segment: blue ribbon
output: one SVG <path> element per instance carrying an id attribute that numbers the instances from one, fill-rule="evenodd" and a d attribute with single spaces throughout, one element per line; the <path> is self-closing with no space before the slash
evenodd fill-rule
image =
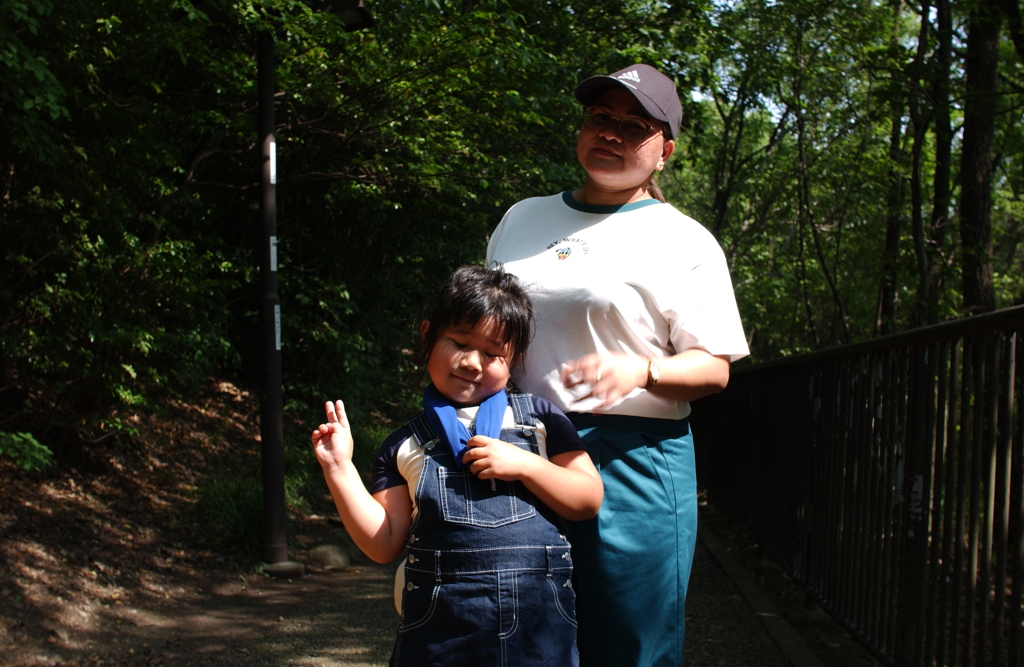
<path id="1" fill-rule="evenodd" d="M 472 436 L 456 415 L 456 409 L 452 403 L 435 388 L 431 383 L 425 389 L 422 403 L 426 419 L 437 435 L 441 436 L 451 447 L 457 468 L 461 469 L 466 467 L 462 460 L 468 441 Z M 501 428 L 507 406 L 507 399 L 504 389 L 488 398 L 480 404 L 475 421 L 475 434 L 495 438 L 500 437 Z"/>

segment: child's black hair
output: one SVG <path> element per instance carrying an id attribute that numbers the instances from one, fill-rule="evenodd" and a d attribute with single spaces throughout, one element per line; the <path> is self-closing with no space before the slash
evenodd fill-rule
<path id="1" fill-rule="evenodd" d="M 523 360 L 532 336 L 532 303 L 524 288 L 517 278 L 500 268 L 490 269 L 475 265 L 464 265 L 456 270 L 443 284 L 426 314 L 428 328 L 422 336 L 420 351 L 425 364 L 435 343 L 444 330 L 461 325 L 474 326 L 482 320 L 491 319 L 500 327 L 500 337 L 510 345 L 510 366 L 516 366 Z"/>

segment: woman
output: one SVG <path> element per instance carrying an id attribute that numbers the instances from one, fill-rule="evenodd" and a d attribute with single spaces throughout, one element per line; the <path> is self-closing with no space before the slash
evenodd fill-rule
<path id="1" fill-rule="evenodd" d="M 639 63 L 609 75 L 586 79 L 574 93 L 585 109 L 576 152 L 587 176 L 581 189 L 523 201 L 510 208 L 488 244 L 488 262 L 520 277 L 529 287 L 534 303 L 537 333 L 520 379 L 521 388 L 549 399 L 569 415 L 601 473 L 605 488 L 605 501 L 596 519 L 573 523 L 569 530 L 575 570 L 581 665 L 679 665 L 682 661 L 685 594 L 695 545 L 697 521 L 696 480 L 689 422 L 690 402 L 726 387 L 730 363 L 748 353 L 725 259 L 716 239 L 700 225 L 666 204 L 652 178 L 672 155 L 682 113 L 674 82 L 653 68 Z"/>

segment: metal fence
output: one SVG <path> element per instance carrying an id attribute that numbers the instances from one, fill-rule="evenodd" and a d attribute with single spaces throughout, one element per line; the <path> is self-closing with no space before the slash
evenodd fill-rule
<path id="1" fill-rule="evenodd" d="M 697 445 L 698 479 L 713 504 L 757 540 L 760 547 L 887 665 L 1021 665 L 1024 657 L 1021 628 L 1024 569 L 1024 417 L 1022 413 L 1024 306 L 827 351 L 735 369 L 726 392 L 696 402 L 691 420 Z"/>

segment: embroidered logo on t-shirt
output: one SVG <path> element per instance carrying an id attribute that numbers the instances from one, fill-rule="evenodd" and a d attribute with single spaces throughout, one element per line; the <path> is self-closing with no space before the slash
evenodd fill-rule
<path id="1" fill-rule="evenodd" d="M 572 237 L 568 237 L 547 245 L 547 249 L 555 248 L 555 255 L 558 260 L 566 260 L 576 249 L 584 255 L 588 254 L 588 244 L 582 239 Z"/>

